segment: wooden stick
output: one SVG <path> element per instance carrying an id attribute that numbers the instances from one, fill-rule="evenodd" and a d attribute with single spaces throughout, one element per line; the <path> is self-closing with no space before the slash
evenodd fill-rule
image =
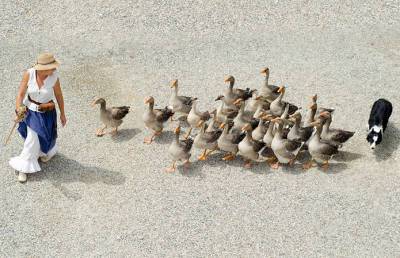
<path id="1" fill-rule="evenodd" d="M 14 131 L 16 127 L 16 126 L 19 122 L 16 121 L 11 129 L 4 143 L 4 146 L 8 144 Z"/>

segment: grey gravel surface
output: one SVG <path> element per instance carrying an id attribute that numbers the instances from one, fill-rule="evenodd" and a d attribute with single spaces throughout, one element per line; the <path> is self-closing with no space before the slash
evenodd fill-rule
<path id="1" fill-rule="evenodd" d="M 162 1 L 95 0 L 83 1 L 3 1 L 0 11 L 0 130 L 3 138 L 10 127 L 17 88 L 22 72 L 33 63 L 37 54 L 43 51 L 53 51 L 62 62 L 60 72 L 66 103 L 68 126 L 59 130 L 59 155 L 42 167 L 43 171 L 30 177 L 25 185 L 17 183 L 14 172 L 8 165 L 8 159 L 21 151 L 22 140 L 15 136 L 10 145 L 2 148 L 0 156 L 0 257 L 89 256 L 166 256 L 170 257 L 239 256 L 303 256 L 336 257 L 363 256 L 394 257 L 400 254 L 400 109 L 400 5 L 398 1 L 311 1 Z M 223 154 L 217 153 L 206 162 L 195 162 L 188 174 L 181 170 L 173 174 L 163 172 L 170 162 L 166 151 L 172 138 L 173 125 L 169 125 L 164 135 L 150 146 L 142 145 L 143 138 L 148 134 L 141 121 L 144 96 L 153 95 L 158 106 L 165 106 L 171 93 L 167 82 L 179 77 L 181 93 L 199 97 L 202 109 L 211 109 L 215 104 L 212 98 L 224 90 L 223 76 L 233 73 L 239 86 L 257 88 L 263 82 L 258 70 L 265 66 L 270 66 L 272 83 L 288 85 L 287 99 L 304 107 L 312 94 L 318 93 L 321 106 L 336 107 L 334 126 L 356 131 L 356 135 L 347 143 L 327 173 L 315 168 L 303 173 L 298 164 L 295 168 L 272 171 L 262 163 L 249 170 L 242 168 L 243 160 L 226 163 L 220 160 Z M 365 140 L 365 128 L 370 107 L 377 97 L 386 97 L 394 103 L 394 113 L 383 144 L 373 154 Z M 119 137 L 96 138 L 95 129 L 99 126 L 98 109 L 88 106 L 95 96 L 105 97 L 111 105 L 132 105 L 132 111 L 125 120 Z M 195 150 L 193 162 L 200 151 Z"/>

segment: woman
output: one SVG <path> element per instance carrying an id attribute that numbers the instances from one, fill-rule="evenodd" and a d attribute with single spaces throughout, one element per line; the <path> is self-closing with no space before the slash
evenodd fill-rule
<path id="1" fill-rule="evenodd" d="M 59 66 L 59 63 L 51 53 L 43 53 L 38 56 L 36 64 L 25 72 L 21 81 L 16 101 L 16 113 L 20 110 L 23 105 L 27 107 L 27 111 L 23 119 L 19 124 L 18 131 L 25 140 L 23 150 L 19 156 L 11 158 L 9 163 L 18 173 L 18 182 L 24 182 L 28 179 L 26 174 L 41 171 L 38 161 L 39 157 L 42 162 L 47 162 L 56 154 L 57 148 L 56 144 L 57 132 L 57 115 L 53 99 L 56 98 L 59 107 L 61 123 L 63 127 L 67 122 L 64 110 L 64 102 L 58 75 L 56 70 Z M 16 121 L 21 120 L 17 114 Z"/>

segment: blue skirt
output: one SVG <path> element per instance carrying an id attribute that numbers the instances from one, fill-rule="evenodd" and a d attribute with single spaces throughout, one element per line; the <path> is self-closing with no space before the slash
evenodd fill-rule
<path id="1" fill-rule="evenodd" d="M 36 112 L 29 109 L 27 115 L 25 119 L 19 123 L 18 130 L 19 133 L 25 140 L 27 136 L 27 126 L 37 133 L 39 139 L 41 150 L 45 154 L 54 147 L 56 143 L 57 133 L 57 114 L 56 109 L 46 112 Z"/>

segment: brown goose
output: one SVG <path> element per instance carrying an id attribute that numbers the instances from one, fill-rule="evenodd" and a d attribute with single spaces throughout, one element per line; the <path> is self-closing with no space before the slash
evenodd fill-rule
<path id="1" fill-rule="evenodd" d="M 274 85 L 270 85 L 268 82 L 270 73 L 269 68 L 263 68 L 261 71 L 261 75 L 262 73 L 265 77 L 264 83 L 261 88 L 259 92 L 260 97 L 261 96 L 270 102 L 271 102 L 276 99 L 279 95 L 279 87 Z"/>
<path id="2" fill-rule="evenodd" d="M 222 133 L 218 139 L 217 143 L 220 150 L 227 152 L 227 156 L 226 154 L 222 159 L 226 161 L 235 159 L 236 155 L 238 151 L 238 145 L 245 136 L 245 134 L 240 131 L 230 129 L 229 125 L 227 121 L 223 122 L 220 127 L 223 130 Z"/>
<path id="3" fill-rule="evenodd" d="M 239 99 L 234 102 L 235 105 L 240 105 L 239 111 L 237 115 L 233 120 L 234 124 L 234 129 L 237 130 L 241 130 L 241 129 L 244 125 L 248 123 L 251 124 L 251 125 L 253 129 L 257 127 L 258 123 L 258 119 L 257 119 L 253 117 L 253 113 L 248 111 L 245 111 L 245 103 L 243 99 Z"/>
<path id="4" fill-rule="evenodd" d="M 282 101 L 283 97 L 285 93 L 285 87 L 283 86 L 281 86 L 278 91 L 280 94 L 275 100 L 271 102 L 270 107 L 270 112 L 271 114 L 276 116 L 280 116 L 284 113 L 286 105 L 287 104 L 289 104 L 289 108 L 288 113 L 289 115 L 293 114 L 297 109 L 298 111 L 298 107 L 290 103 L 289 103 Z"/>
<path id="5" fill-rule="evenodd" d="M 228 107 L 231 108 L 235 108 L 234 102 L 238 99 L 241 99 L 246 100 L 252 97 L 252 92 L 253 94 L 254 90 L 250 90 L 250 87 L 245 90 L 236 88 L 234 89 L 235 78 L 234 77 L 230 75 L 225 78 L 224 82 L 227 83 L 229 82 L 229 87 L 224 92 L 223 96 L 224 96 L 223 100 Z"/>
<path id="6" fill-rule="evenodd" d="M 320 117 L 323 122 L 323 126 L 321 134 L 321 138 L 325 140 L 327 140 L 334 141 L 339 143 L 343 143 L 347 141 L 353 136 L 355 132 L 343 130 L 344 129 L 336 129 L 330 128 L 330 125 L 332 121 L 332 116 L 330 112 L 326 111 L 325 111 L 320 114 Z"/>
<path id="7" fill-rule="evenodd" d="M 225 107 L 224 96 L 222 95 L 216 99 L 216 101 L 221 100 L 220 106 L 216 109 L 216 117 L 217 121 L 222 122 L 226 120 L 224 119 L 232 119 L 236 117 L 238 113 L 238 109 L 237 107 L 233 108 L 229 108 Z"/>
<path id="8" fill-rule="evenodd" d="M 104 98 L 98 98 L 93 101 L 92 106 L 95 106 L 96 104 L 100 104 L 100 118 L 104 125 L 104 127 L 100 129 L 98 129 L 96 135 L 98 136 L 102 136 L 107 133 L 103 132 L 107 127 L 111 127 L 115 129 L 110 133 L 113 135 L 117 134 L 118 130 L 118 127 L 122 124 L 123 120 L 122 120 L 129 112 L 130 107 L 128 106 L 113 107 L 107 108 L 106 106 L 106 102 Z"/>
<path id="9" fill-rule="evenodd" d="M 252 161 L 260 162 L 267 161 L 267 162 L 274 158 L 274 155 L 271 148 L 267 146 L 263 142 L 257 141 L 252 138 L 252 132 L 253 130 L 251 124 L 246 124 L 242 129 L 246 134 L 242 141 L 238 144 L 239 153 L 245 160 L 245 167 L 249 169 L 252 165 Z"/>
<path id="10" fill-rule="evenodd" d="M 312 167 L 315 161 L 320 164 L 322 164 L 323 170 L 327 170 L 329 166 L 329 161 L 332 157 L 334 155 L 338 153 L 338 149 L 341 145 L 334 142 L 321 139 L 322 126 L 321 122 L 317 120 L 310 125 L 315 126 L 315 133 L 311 138 L 308 144 L 308 150 L 312 158 L 308 163 L 304 164 L 303 168 L 308 169 Z"/>
<path id="11" fill-rule="evenodd" d="M 190 128 L 186 136 L 186 138 L 189 137 L 191 132 L 193 128 L 197 127 L 198 123 L 202 120 L 204 121 L 208 121 L 211 117 L 210 113 L 208 111 L 200 112 L 197 107 L 198 101 L 199 100 L 194 100 L 190 111 L 187 117 L 187 122 L 189 123 L 190 127 Z"/>
<path id="12" fill-rule="evenodd" d="M 283 133 L 283 126 L 284 120 L 280 118 L 275 118 L 273 121 L 278 124 L 277 130 L 271 143 L 271 147 L 274 153 L 278 160 L 275 164 L 270 167 L 274 169 L 279 168 L 280 163 L 285 164 L 293 165 L 298 153 L 301 149 L 303 145 L 302 141 L 284 139 L 282 135 Z"/>
<path id="13" fill-rule="evenodd" d="M 270 103 L 267 101 L 262 97 L 258 95 L 256 91 L 254 91 L 251 98 L 247 100 L 247 103 L 245 109 L 246 111 L 253 112 L 255 115 L 257 112 L 264 111 L 265 111 L 269 109 Z"/>
<path id="14" fill-rule="evenodd" d="M 162 133 L 164 125 L 164 123 L 168 121 L 173 115 L 174 114 L 170 108 L 166 107 L 163 109 L 154 109 L 154 98 L 151 96 L 145 98 L 144 103 L 148 105 L 148 109 L 146 109 L 142 117 L 146 127 L 152 130 L 153 130 L 153 132 L 152 136 L 144 138 L 144 143 L 150 144 L 154 139 L 154 138 Z"/>
<path id="15" fill-rule="evenodd" d="M 174 89 L 170 98 L 169 103 L 170 107 L 174 113 L 178 113 L 184 115 L 182 116 L 187 116 L 189 113 L 191 109 L 194 100 L 198 99 L 196 98 L 178 95 L 178 80 L 176 79 L 171 82 L 171 88 L 173 88 Z"/>
<path id="16" fill-rule="evenodd" d="M 187 168 L 191 165 L 189 160 L 191 156 L 190 152 L 193 144 L 193 139 L 191 138 L 187 138 L 183 140 L 180 140 L 179 135 L 180 137 L 180 127 L 178 126 L 175 130 L 175 139 L 174 139 L 169 147 L 168 151 L 173 161 L 171 167 L 167 168 L 166 171 L 169 172 L 174 172 L 176 169 L 176 162 L 181 161 L 185 162 L 184 163 L 184 167 Z"/>
<path id="17" fill-rule="evenodd" d="M 205 122 L 201 120 L 197 126 L 201 128 L 199 132 L 194 139 L 194 146 L 197 148 L 204 150 L 202 154 L 198 159 L 201 160 L 206 160 L 208 156 L 218 148 L 218 144 L 217 141 L 222 132 L 218 131 L 206 132 L 206 126 Z M 209 150 L 208 152 L 206 151 Z"/>
<path id="18" fill-rule="evenodd" d="M 305 127 L 311 126 L 309 125 L 315 121 L 316 121 L 316 114 L 319 113 L 326 111 L 331 113 L 334 112 L 334 109 L 330 108 L 323 108 L 323 107 L 318 109 L 317 100 L 317 94 L 316 94 L 311 97 L 311 103 L 308 107 L 308 110 L 305 117 L 303 125 Z"/>
<path id="19" fill-rule="evenodd" d="M 287 136 L 287 139 L 292 140 L 298 140 L 304 142 L 306 142 L 311 136 L 313 131 L 313 127 L 309 126 L 310 127 L 302 127 L 301 124 L 302 117 L 300 112 L 298 109 L 295 113 L 290 116 L 290 120 L 294 122 L 293 126 L 290 130 Z"/>

